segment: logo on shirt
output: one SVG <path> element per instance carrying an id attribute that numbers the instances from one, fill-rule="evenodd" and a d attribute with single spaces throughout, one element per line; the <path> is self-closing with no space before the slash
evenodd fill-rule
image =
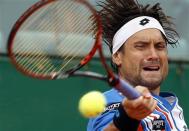
<path id="1" fill-rule="evenodd" d="M 155 130 L 165 130 L 165 123 L 163 119 L 157 119 L 153 121 L 152 124 L 152 129 Z"/>
<path id="2" fill-rule="evenodd" d="M 119 102 L 117 103 L 113 103 L 107 106 L 105 109 L 104 113 L 112 110 L 117 110 L 119 107 L 121 103 Z"/>

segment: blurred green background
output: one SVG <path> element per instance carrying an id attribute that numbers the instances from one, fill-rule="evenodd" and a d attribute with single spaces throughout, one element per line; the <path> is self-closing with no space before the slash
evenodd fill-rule
<path id="1" fill-rule="evenodd" d="M 103 82 L 96 80 L 89 79 L 85 78 L 71 78 L 63 80 L 39 80 L 31 78 L 25 76 L 20 73 L 12 66 L 7 58 L 1 58 L 0 65 L 0 130 L 3 131 L 82 131 L 86 130 L 87 120 L 80 115 L 78 111 L 78 102 L 81 96 L 85 93 L 89 91 L 94 90 L 104 91 L 109 89 L 107 85 Z M 189 100 L 188 90 L 189 84 L 189 64 L 174 63 L 170 63 L 170 71 L 168 77 L 162 86 L 162 90 L 174 92 L 178 95 L 180 104 L 183 108 L 186 122 L 189 124 L 189 112 L 188 114 L 189 106 L 188 102 Z M 101 66 L 97 60 L 90 63 L 86 68 L 91 68 L 94 70 L 102 70 Z"/>

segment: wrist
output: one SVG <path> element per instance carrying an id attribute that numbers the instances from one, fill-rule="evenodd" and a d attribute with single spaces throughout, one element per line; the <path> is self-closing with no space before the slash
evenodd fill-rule
<path id="1" fill-rule="evenodd" d="M 121 131 L 131 130 L 133 131 L 137 131 L 140 121 L 129 117 L 125 111 L 122 105 L 121 103 L 117 111 L 116 112 L 116 113 L 113 118 L 113 122 L 116 127 Z"/>

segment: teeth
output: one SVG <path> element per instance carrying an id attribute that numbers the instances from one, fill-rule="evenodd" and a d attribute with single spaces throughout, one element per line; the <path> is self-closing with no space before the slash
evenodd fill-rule
<path id="1" fill-rule="evenodd" d="M 154 71 L 155 69 L 155 71 L 159 70 L 159 67 L 145 67 L 142 69 L 149 71 Z"/>
<path id="2" fill-rule="evenodd" d="M 158 67 L 149 67 L 149 69 L 158 69 Z"/>

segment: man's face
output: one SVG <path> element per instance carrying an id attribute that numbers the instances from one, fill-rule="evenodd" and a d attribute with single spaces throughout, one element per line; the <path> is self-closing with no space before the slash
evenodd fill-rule
<path id="1" fill-rule="evenodd" d="M 113 55 L 113 61 L 118 65 L 120 76 L 126 80 L 131 84 L 135 86 L 140 85 L 148 87 L 151 90 L 158 88 L 167 75 L 168 71 L 168 67 L 167 48 L 166 43 L 160 31 L 156 29 L 146 29 L 136 33 L 127 40 L 124 45 L 122 50 Z"/>

